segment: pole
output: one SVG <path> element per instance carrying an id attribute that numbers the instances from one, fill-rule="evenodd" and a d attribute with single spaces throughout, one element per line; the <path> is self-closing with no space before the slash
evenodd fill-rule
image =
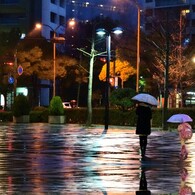
<path id="1" fill-rule="evenodd" d="M 167 115 L 168 101 L 169 91 L 168 93 L 169 77 L 169 24 L 168 26 L 169 22 L 169 13 L 167 10 L 166 23 L 166 54 L 165 71 L 165 75 L 164 92 L 164 103 L 162 116 L 163 122 L 162 126 L 163 130 L 167 130 L 168 129 L 167 122 Z"/>
<path id="2" fill-rule="evenodd" d="M 181 69 L 182 65 L 181 67 L 182 63 L 182 13 L 183 11 L 184 10 L 180 11 L 180 17 L 179 26 L 180 30 L 179 35 L 179 66 Z M 176 92 L 175 96 L 176 96 L 176 108 L 179 108 L 179 102 L 177 100 L 177 96 L 176 94 L 178 94 L 178 89 L 177 91 L 178 87 L 175 92 Z M 181 89 L 180 87 L 181 93 L 181 108 L 183 103 L 183 98 L 182 87 L 181 87 L 182 85 L 180 85 Z M 181 84 L 181 82 L 179 83 Z"/>
<path id="3" fill-rule="evenodd" d="M 136 83 L 136 91 L 138 94 L 139 90 L 139 77 L 140 61 L 140 9 L 138 5 L 137 8 L 137 13 L 138 11 L 137 16 L 137 63 L 136 68 L 137 68 Z"/>
<path id="4" fill-rule="evenodd" d="M 53 46 L 53 98 L 56 94 L 56 77 L 55 79 L 56 75 L 56 45 L 55 41 L 56 33 L 57 32 L 53 31 L 54 32 L 53 39 L 54 39 Z"/>
<path id="5" fill-rule="evenodd" d="M 108 130 L 109 118 L 109 87 L 110 83 L 109 85 L 110 65 L 110 55 L 111 47 L 110 49 L 111 45 L 111 37 L 109 33 L 106 38 L 106 42 L 107 54 L 107 60 L 106 75 L 106 80 L 105 95 L 105 130 Z"/>
<path id="6" fill-rule="evenodd" d="M 17 48 L 14 55 L 14 76 L 13 74 L 14 78 L 14 84 L 13 82 L 14 90 L 14 99 L 16 96 L 16 92 L 17 80 L 16 76 L 17 78 L 16 74 L 17 74 L 18 63 L 17 54 Z"/>
<path id="7" fill-rule="evenodd" d="M 94 37 L 92 40 L 92 44 L 90 57 L 90 61 L 89 76 L 88 91 L 88 109 L 87 107 L 88 111 L 87 122 L 87 126 L 90 126 L 92 123 L 92 94 L 93 78 L 93 68 L 95 55 L 95 51 L 94 46 L 95 48 Z"/>

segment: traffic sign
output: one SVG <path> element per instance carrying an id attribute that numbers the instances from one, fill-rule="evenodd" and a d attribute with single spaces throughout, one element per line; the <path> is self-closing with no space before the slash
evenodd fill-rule
<path id="1" fill-rule="evenodd" d="M 13 84 L 15 80 L 13 76 L 9 76 L 8 78 L 8 82 L 9 84 Z"/>
<path id="2" fill-rule="evenodd" d="M 21 75 L 23 72 L 23 68 L 20 64 L 17 69 L 18 75 Z"/>

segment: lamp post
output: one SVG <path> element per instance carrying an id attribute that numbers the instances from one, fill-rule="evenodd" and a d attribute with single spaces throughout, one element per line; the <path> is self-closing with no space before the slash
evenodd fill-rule
<path id="1" fill-rule="evenodd" d="M 180 12 L 179 27 L 180 28 L 179 35 L 179 45 L 180 43 L 179 48 L 179 57 L 180 59 L 179 60 L 181 64 L 182 50 L 182 32 L 183 28 L 182 30 L 183 24 L 183 20 L 182 20 L 184 16 L 185 18 L 186 14 L 190 13 L 190 10 L 188 9 L 184 9 L 186 10 L 181 10 Z"/>
<path id="2" fill-rule="evenodd" d="M 111 45 L 111 37 L 110 32 L 106 37 L 106 47 L 107 55 L 106 76 L 106 80 L 105 95 L 105 130 L 109 129 L 108 128 L 109 118 L 109 98 L 110 82 L 110 61 Z"/>
<path id="3" fill-rule="evenodd" d="M 184 25 L 183 24 L 183 20 L 182 20 L 184 16 L 185 18 L 186 14 L 190 13 L 190 10 L 188 9 L 184 9 L 186 10 L 181 10 L 180 12 L 179 27 L 179 64 L 181 68 L 182 62 L 182 55 L 183 51 L 182 46 L 182 33 Z M 183 96 L 181 92 L 181 107 L 183 107 Z M 179 105 L 178 106 L 176 102 L 176 107 L 180 106 Z"/>
<path id="4" fill-rule="evenodd" d="M 52 31 L 54 32 L 53 37 L 53 98 L 55 96 L 56 92 L 56 78 L 55 80 L 56 76 L 56 45 L 55 41 L 56 35 L 56 31 Z"/>
<path id="5" fill-rule="evenodd" d="M 65 39 L 64 37 L 57 37 L 56 34 L 57 29 L 61 26 L 63 25 L 59 25 L 54 29 L 50 26 L 46 24 L 42 24 L 38 23 L 37 25 L 36 23 L 36 28 L 40 29 L 43 27 L 41 26 L 46 26 L 50 28 L 53 33 L 53 37 L 52 37 L 51 41 L 53 44 L 53 98 L 56 94 L 56 43 L 64 43 Z"/>
<path id="6" fill-rule="evenodd" d="M 136 70 L 137 68 L 136 77 L 136 91 L 138 94 L 139 90 L 139 85 L 140 69 L 140 13 L 141 11 L 138 1 L 136 1 L 130 0 L 130 4 L 131 2 L 137 9 L 137 49 L 136 54 L 137 52 L 136 56 L 137 54 L 136 59 Z"/>
<path id="7" fill-rule="evenodd" d="M 108 52 L 105 51 L 101 52 L 97 52 L 95 49 L 95 36 L 94 38 L 95 34 L 95 31 L 97 23 L 96 24 L 95 23 L 93 27 L 92 40 L 91 49 L 90 53 L 89 53 L 83 49 L 81 48 L 76 48 L 80 51 L 90 57 L 90 61 L 89 74 L 88 89 L 87 110 L 87 120 L 86 125 L 89 126 L 92 124 L 92 93 L 93 77 L 93 71 L 94 61 L 96 56 L 100 56 Z"/>
<path id="8" fill-rule="evenodd" d="M 110 68 L 111 52 L 111 33 L 118 35 L 122 33 L 122 29 L 118 27 L 112 30 L 112 32 L 109 32 L 104 29 L 97 29 L 96 33 L 101 36 L 106 34 L 106 51 L 107 55 L 106 68 L 106 77 L 105 94 L 105 119 L 104 117 L 105 122 L 105 126 L 104 131 L 106 131 L 108 130 L 109 118 L 109 98 L 110 82 Z"/>
<path id="9" fill-rule="evenodd" d="M 139 82 L 140 66 L 140 9 L 138 5 L 136 5 L 137 9 L 137 59 L 136 66 L 137 70 L 136 79 L 136 92 L 139 92 Z"/>

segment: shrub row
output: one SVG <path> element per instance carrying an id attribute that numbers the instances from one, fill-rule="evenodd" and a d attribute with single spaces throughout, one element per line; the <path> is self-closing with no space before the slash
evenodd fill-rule
<path id="1" fill-rule="evenodd" d="M 122 112 L 121 110 L 117 109 L 110 109 L 109 112 L 109 125 L 135 126 L 136 124 L 136 119 L 135 110 L 130 110 L 126 112 Z M 75 108 L 71 109 L 65 109 L 66 123 L 68 123 L 85 124 L 87 119 L 87 108 Z M 30 122 L 43 122 L 47 123 L 48 121 L 48 117 L 49 113 L 48 109 L 43 107 L 41 108 L 39 107 L 30 112 Z M 104 108 L 94 108 L 93 111 L 93 116 L 92 123 L 95 124 L 104 124 L 105 112 Z M 167 119 L 174 114 L 182 113 L 187 114 L 192 117 L 195 121 L 195 108 L 181 108 L 179 109 L 168 109 L 167 115 Z M 162 127 L 162 109 L 159 109 L 155 108 L 154 110 L 153 108 L 153 113 L 152 126 L 155 127 Z M 12 112 L 0 112 L 0 120 L 4 122 L 12 122 L 12 116 L 13 116 Z M 170 127 L 174 127 L 177 125 L 171 124 L 169 124 Z M 192 123 L 193 128 L 195 124 L 194 120 Z"/>

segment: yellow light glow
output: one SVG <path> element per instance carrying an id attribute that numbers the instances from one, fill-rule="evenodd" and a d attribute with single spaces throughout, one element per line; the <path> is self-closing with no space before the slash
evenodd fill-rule
<path id="1" fill-rule="evenodd" d="M 184 10 L 182 10 L 181 13 L 184 17 L 187 13 L 190 13 L 190 10 L 188 9 Z"/>
<path id="2" fill-rule="evenodd" d="M 70 19 L 68 23 L 69 27 L 74 28 L 74 27 L 76 24 L 76 22 L 74 18 L 72 19 Z"/>
<path id="3" fill-rule="evenodd" d="M 195 63 L 195 57 L 193 57 L 192 60 L 193 63 Z"/>
<path id="4" fill-rule="evenodd" d="M 42 26 L 40 23 L 36 23 L 35 27 L 37 28 L 35 29 L 41 29 L 42 27 Z"/>

